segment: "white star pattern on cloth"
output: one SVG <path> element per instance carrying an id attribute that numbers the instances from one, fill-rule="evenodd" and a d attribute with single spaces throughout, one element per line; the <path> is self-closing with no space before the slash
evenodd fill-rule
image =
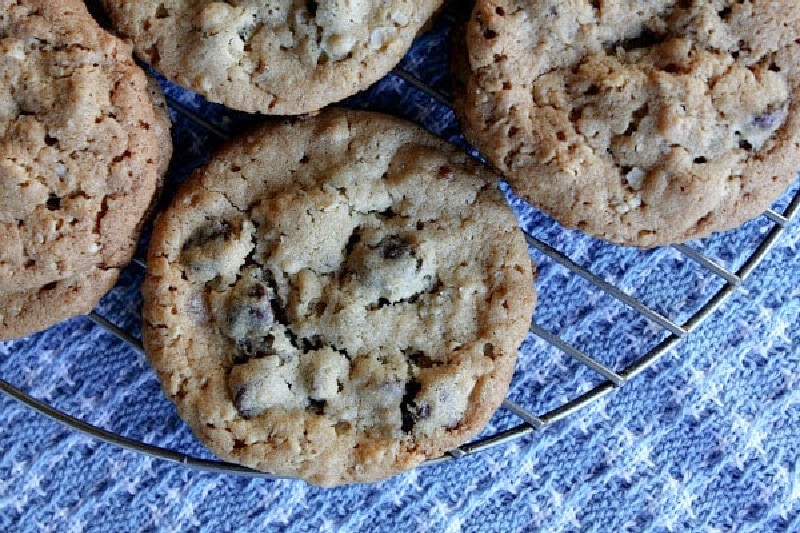
<path id="1" fill-rule="evenodd" d="M 679 497 L 677 504 L 677 508 L 685 513 L 692 519 L 696 518 L 693 508 L 694 502 L 698 499 L 698 495 L 688 491 L 684 491 Z"/>
<path id="2" fill-rule="evenodd" d="M 709 380 L 706 387 L 698 401 L 698 404 L 712 403 L 720 407 L 724 405 L 720 397 L 720 394 L 724 388 L 724 383 L 720 381 L 715 381 Z"/>
<path id="3" fill-rule="evenodd" d="M 787 320 L 777 318 L 774 322 L 774 324 L 771 329 L 769 344 L 773 346 L 779 341 L 784 344 L 791 346 L 792 340 L 786 331 L 794 326 Z"/>
<path id="4" fill-rule="evenodd" d="M 530 461 L 524 461 L 520 466 L 518 471 L 519 473 L 519 478 L 527 479 L 532 482 L 537 480 L 541 477 L 536 471 L 539 466 L 539 462 L 536 457 L 532 457 Z"/>
<path id="5" fill-rule="evenodd" d="M 759 493 L 756 499 L 760 502 L 767 504 L 771 501 L 775 495 L 781 492 L 781 487 L 783 486 L 773 480 L 773 482 L 764 483 L 760 483 Z"/>
<path id="6" fill-rule="evenodd" d="M 612 441 L 609 446 L 604 446 L 604 459 L 607 463 L 612 464 L 629 449 L 636 438 L 635 436 L 628 427 L 623 427 L 617 436 L 616 440 Z M 625 472 L 625 474 L 630 474 L 630 472 Z"/>
<path id="7" fill-rule="evenodd" d="M 327 518 L 323 518 L 319 531 L 322 532 L 336 532 L 336 526 L 334 521 L 326 517 Z"/>
<path id="8" fill-rule="evenodd" d="M 649 444 L 644 443 L 639 446 L 635 452 L 631 460 L 634 468 L 638 468 L 640 465 L 649 469 L 655 467 L 655 465 L 650 457 L 652 450 Z"/>
<path id="9" fill-rule="evenodd" d="M 56 531 L 59 526 L 58 522 L 44 522 L 36 521 L 36 529 L 37 533 L 51 533 Z"/>
<path id="10" fill-rule="evenodd" d="M 53 376 L 55 379 L 55 381 L 65 384 L 70 387 L 75 386 L 75 381 L 71 378 L 72 371 L 68 365 L 62 364 L 56 364 L 54 368 Z"/>
<path id="11" fill-rule="evenodd" d="M 747 450 L 755 450 L 758 454 L 764 456 L 766 453 L 763 446 L 764 439 L 765 441 L 769 435 L 768 433 L 760 428 L 753 428 L 750 433 L 745 448 Z"/>
<path id="12" fill-rule="evenodd" d="M 175 487 L 167 488 L 167 492 L 165 500 L 168 502 L 173 502 L 173 503 L 181 501 L 181 490 Z"/>
<path id="13" fill-rule="evenodd" d="M 570 255 L 573 260 L 577 263 L 582 263 L 587 264 L 590 258 L 589 249 L 595 242 L 585 238 L 580 239 L 576 240 L 574 249 Z"/>
<path id="14" fill-rule="evenodd" d="M 781 368 L 779 371 L 781 375 L 781 386 L 783 390 L 794 391 L 796 387 L 795 386 L 800 380 L 800 372 L 797 371 L 791 368 Z M 792 398 L 792 403 L 796 403 L 798 401 L 794 398 Z"/>
<path id="15" fill-rule="evenodd" d="M 459 533 L 462 531 L 463 519 L 460 517 L 454 517 L 450 522 L 445 530 L 445 533 Z"/>
<path id="16" fill-rule="evenodd" d="M 193 502 L 186 500 L 183 504 L 180 512 L 177 519 L 181 522 L 187 521 L 193 526 L 198 526 L 201 524 L 195 515 L 195 506 Z"/>
<path id="17" fill-rule="evenodd" d="M 90 412 L 94 412 L 100 403 L 100 401 L 98 398 L 90 396 L 82 396 L 79 401 L 79 405 L 80 411 L 85 413 Z"/>
<path id="18" fill-rule="evenodd" d="M 45 402 L 52 402 L 53 398 L 53 394 L 56 388 L 56 383 L 46 380 L 42 380 L 42 382 L 32 389 L 31 394 L 32 396 Z"/>
<path id="19" fill-rule="evenodd" d="M 671 513 L 667 514 L 663 514 L 659 516 L 659 520 L 664 527 L 671 532 L 676 531 L 676 524 L 679 518 L 676 513 Z"/>
<path id="20" fill-rule="evenodd" d="M 41 488 L 41 483 L 43 478 L 39 473 L 35 473 L 29 475 L 23 489 L 26 493 L 35 492 L 39 496 L 43 496 L 47 493 Z"/>
<path id="21" fill-rule="evenodd" d="M 563 505 L 563 495 L 559 491 L 554 488 L 550 487 L 549 491 L 554 507 L 561 508 Z"/>
<path id="22" fill-rule="evenodd" d="M 160 523 L 162 518 L 165 516 L 168 506 L 161 504 L 151 503 L 149 502 L 145 504 L 150 514 L 151 521 L 155 524 Z"/>
<path id="23" fill-rule="evenodd" d="M 433 518 L 440 518 L 438 519 L 447 518 L 450 514 L 450 506 L 445 501 L 441 500 L 437 500 L 433 504 L 429 510 L 428 515 Z"/>
<path id="24" fill-rule="evenodd" d="M 789 515 L 793 512 L 794 504 L 800 501 L 800 466 L 797 462 L 793 465 L 794 470 L 791 474 L 791 478 L 790 489 L 781 503 L 779 509 L 779 514 L 784 520 L 788 519 Z M 787 471 L 787 478 L 789 475 Z"/>
<path id="25" fill-rule="evenodd" d="M 662 326 L 655 322 L 650 320 L 647 320 L 644 327 L 642 331 L 645 338 L 655 337 L 663 333 L 664 329 Z"/>
<path id="26" fill-rule="evenodd" d="M 13 481 L 12 479 L 0 479 L 0 497 L 4 496 L 6 493 L 9 487 L 12 485 Z"/>
<path id="27" fill-rule="evenodd" d="M 682 486 L 682 481 L 668 474 L 662 490 L 670 495 L 674 495 L 678 493 Z"/>
<path id="28" fill-rule="evenodd" d="M 571 505 L 567 506 L 563 513 L 563 518 L 562 519 L 566 526 L 580 530 L 582 524 L 578 518 L 578 508 Z"/>
<path id="29" fill-rule="evenodd" d="M 12 465 L 12 469 L 11 472 L 13 477 L 19 476 L 26 469 L 28 465 L 27 461 L 17 461 L 15 460 Z"/>
<path id="30" fill-rule="evenodd" d="M 737 435 L 745 434 L 749 429 L 752 423 L 748 418 L 746 418 L 738 413 L 734 413 L 732 416 L 731 432 Z"/>
<path id="31" fill-rule="evenodd" d="M 68 531 L 71 533 L 83 533 L 86 527 L 87 521 L 80 519 L 76 519 L 72 524 Z"/>
<path id="32" fill-rule="evenodd" d="M 134 495 L 137 493 L 139 485 L 139 478 L 126 476 L 120 481 L 120 488 L 130 495 Z"/>

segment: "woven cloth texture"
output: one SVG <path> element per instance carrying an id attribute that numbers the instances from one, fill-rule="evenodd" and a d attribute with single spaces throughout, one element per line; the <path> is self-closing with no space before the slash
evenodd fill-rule
<path id="1" fill-rule="evenodd" d="M 117 531 L 386 531 L 709 532 L 781 532 L 800 531 L 800 220 L 791 221 L 766 257 L 737 290 L 696 329 L 659 360 L 623 386 L 552 425 L 523 438 L 457 460 L 422 467 L 377 484 L 320 489 L 295 480 L 275 480 L 205 472 L 124 449 L 84 435 L 51 420 L 5 395 L 0 395 L 0 531 L 48 532 Z M 0 344 L 0 379 L 47 404 L 110 432 L 199 458 L 211 459 L 166 400 L 144 356 L 83 316 L 27 338 Z M 613 246 L 565 229 L 503 188 L 524 229 L 583 267 L 680 325 L 686 322 L 723 286 L 721 279 L 673 247 L 642 250 Z M 530 250 L 538 265 L 536 323 L 618 372 L 637 360 L 667 336 L 661 328 L 535 249 Z M 468 150 L 447 104 L 449 37 L 456 7 L 445 11 L 431 30 L 420 36 L 399 68 L 425 82 L 431 94 L 395 73 L 341 105 L 376 110 L 407 118 Z M 509 398 L 536 414 L 547 413 L 601 383 L 604 378 L 532 333 L 523 343 Z M 232 112 L 160 79 L 172 103 L 173 135 L 176 147 L 165 197 L 227 137 L 265 119 Z M 774 224 L 762 217 L 739 228 L 688 245 L 733 272 L 742 266 Z M 141 322 L 141 266 L 131 265 L 95 311 L 137 337 Z M 481 436 L 489 436 L 519 424 L 521 420 L 501 408 Z M 774 206 L 780 213 L 800 188 L 797 182 Z M 179 110 L 181 106 L 204 118 L 205 126 Z"/>

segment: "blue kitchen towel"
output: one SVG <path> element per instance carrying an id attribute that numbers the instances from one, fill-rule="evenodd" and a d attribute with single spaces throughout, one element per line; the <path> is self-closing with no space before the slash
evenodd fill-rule
<path id="1" fill-rule="evenodd" d="M 0 531 L 46 532 L 119 531 L 408 531 L 685 532 L 800 532 L 800 260 L 800 219 L 790 221 L 772 249 L 739 288 L 696 329 L 659 360 L 619 389 L 533 434 L 456 460 L 421 467 L 378 484 L 319 489 L 296 480 L 274 480 L 200 471 L 100 441 L 56 423 L 7 396 L 0 394 Z M 0 343 L 0 379 L 51 406 L 116 434 L 198 458 L 211 459 L 164 397 L 143 355 L 87 318 L 80 317 L 19 341 Z M 724 286 L 720 278 L 674 247 L 645 250 L 617 247 L 563 228 L 503 188 L 523 227 L 542 242 L 677 324 L 684 324 Z M 530 252 L 538 264 L 536 324 L 619 372 L 664 340 L 666 331 L 533 247 Z M 468 150 L 448 105 L 448 31 L 457 8 L 450 7 L 432 30 L 420 36 L 398 71 L 342 105 L 377 110 L 408 118 Z M 605 378 L 532 333 L 523 343 L 509 398 L 536 414 L 548 413 L 603 382 Z M 171 101 L 176 149 L 166 195 L 228 137 L 263 118 L 232 112 L 161 80 Z M 763 216 L 737 229 L 690 244 L 690 248 L 736 272 L 776 224 Z M 143 267 L 133 264 L 124 271 L 117 286 L 100 302 L 95 312 L 138 337 Z M 520 423 L 508 410 L 499 411 L 481 437 L 493 436 Z M 774 206 L 781 213 L 800 187 L 797 182 Z M 205 125 L 188 116 L 185 109 L 204 117 Z M 419 88 L 407 75 L 426 82 Z"/>

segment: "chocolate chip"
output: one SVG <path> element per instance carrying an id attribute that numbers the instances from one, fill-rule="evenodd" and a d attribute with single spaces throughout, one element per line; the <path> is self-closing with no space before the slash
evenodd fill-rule
<path id="1" fill-rule="evenodd" d="M 234 235 L 242 230 L 242 226 L 234 227 L 228 220 L 215 219 L 208 224 L 197 228 L 184 243 L 182 247 L 180 261 L 186 268 L 186 273 L 196 279 L 201 279 L 206 282 L 219 274 L 223 258 L 227 251 L 227 244 L 233 239 Z"/>
<path id="2" fill-rule="evenodd" d="M 61 203 L 61 198 L 55 195 L 51 194 L 48 199 L 46 203 L 47 209 L 51 211 L 55 211 L 60 209 Z"/>
<path id="3" fill-rule="evenodd" d="M 358 243 L 361 241 L 361 230 L 357 226 L 353 231 L 348 240 L 345 247 L 345 255 L 350 256 Z"/>
<path id="4" fill-rule="evenodd" d="M 402 419 L 401 430 L 404 432 L 410 432 L 418 420 L 417 413 L 417 407 L 414 400 L 421 389 L 421 383 L 411 380 L 406 383 L 405 390 L 400 406 Z"/>
<path id="5" fill-rule="evenodd" d="M 213 240 L 220 239 L 228 240 L 232 235 L 233 230 L 229 221 L 225 220 L 214 220 L 208 225 L 197 228 L 185 242 L 181 251 L 186 251 L 192 248 L 201 247 Z"/>
<path id="6" fill-rule="evenodd" d="M 620 44 L 625 51 L 629 51 L 637 49 L 650 48 L 662 43 L 665 39 L 665 35 L 657 33 L 645 27 L 638 36 L 628 39 L 623 40 Z"/>
<path id="7" fill-rule="evenodd" d="M 324 345 L 324 341 L 322 337 L 318 335 L 315 335 L 310 338 L 303 338 L 302 342 L 304 354 L 305 353 L 321 349 Z"/>
<path id="8" fill-rule="evenodd" d="M 413 251 L 408 240 L 398 235 L 391 235 L 383 238 L 378 244 L 376 249 L 381 251 L 381 256 L 385 259 L 396 259 L 404 255 L 413 255 Z"/>
<path id="9" fill-rule="evenodd" d="M 236 343 L 240 353 L 234 356 L 234 362 L 245 361 L 255 357 L 262 357 L 273 353 L 272 347 L 275 337 L 269 332 L 276 320 L 267 286 L 259 281 L 247 280 L 243 277 L 237 284 L 236 290 L 230 295 L 226 303 L 226 310 L 222 318 L 221 329 L 223 333 Z"/>
<path id="10" fill-rule="evenodd" d="M 773 106 L 769 106 L 766 111 L 754 117 L 752 123 L 756 127 L 766 130 L 771 130 L 783 123 L 788 115 L 788 109 L 782 105 L 779 107 Z"/>
<path id="11" fill-rule="evenodd" d="M 449 179 L 453 177 L 453 169 L 446 165 L 442 165 L 444 166 L 440 166 L 437 172 L 437 176 L 441 179 Z"/>
<path id="12" fill-rule="evenodd" d="M 411 351 L 407 353 L 404 350 L 404 355 L 406 355 L 413 364 L 419 368 L 430 368 L 436 365 L 436 362 L 424 353 L 424 352 L 416 350 L 418 351 Z"/>
<path id="13" fill-rule="evenodd" d="M 252 298 L 259 298 L 257 299 L 263 298 L 266 294 L 266 288 L 264 284 L 260 283 L 256 283 L 250 288 L 248 292 L 248 296 Z"/>
<path id="14" fill-rule="evenodd" d="M 246 396 L 249 394 L 250 390 L 247 385 L 242 385 L 235 391 L 233 403 L 235 407 L 241 416 L 246 419 L 252 418 L 258 414 L 253 408 L 247 405 L 247 400 Z"/>
<path id="15" fill-rule="evenodd" d="M 317 12 L 318 4 L 315 0 L 310 0 L 306 2 L 306 8 L 308 13 L 310 17 L 315 17 Z"/>
<path id="16" fill-rule="evenodd" d="M 317 400 L 309 397 L 309 404 L 307 408 L 308 411 L 317 415 L 323 415 L 326 405 L 326 400 Z"/>
<path id="17" fill-rule="evenodd" d="M 274 322 L 274 316 L 269 305 L 261 305 L 257 306 L 247 302 L 240 302 L 230 308 L 227 315 L 227 326 L 229 331 L 236 334 L 249 332 L 255 329 L 265 329 L 270 327 Z"/>

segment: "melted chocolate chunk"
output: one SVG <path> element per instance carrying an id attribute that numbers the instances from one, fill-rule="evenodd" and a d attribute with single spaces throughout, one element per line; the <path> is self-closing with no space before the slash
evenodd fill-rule
<path id="1" fill-rule="evenodd" d="M 193 248 L 203 247 L 208 243 L 214 240 L 220 239 L 225 240 L 229 240 L 234 232 L 230 222 L 226 220 L 214 220 L 208 225 L 197 228 L 185 242 L 181 250 L 185 252 Z"/>
<path id="2" fill-rule="evenodd" d="M 312 0 L 308 0 L 306 3 L 306 9 L 310 17 L 315 17 L 317 12 L 318 4 L 316 1 Z"/>
<path id="3" fill-rule="evenodd" d="M 402 420 L 401 430 L 407 433 L 411 431 L 416 423 L 420 419 L 417 413 L 418 407 L 415 402 L 415 398 L 421 389 L 421 385 L 418 381 L 411 380 L 406 383 L 405 391 L 400 405 Z"/>
<path id="4" fill-rule="evenodd" d="M 275 337 L 270 333 L 270 329 L 276 321 L 267 286 L 261 281 L 245 281 L 244 279 L 239 282 L 241 286 L 231 294 L 227 302 L 227 307 L 221 327 L 223 333 L 236 343 L 240 351 L 234 358 L 234 363 L 245 362 L 251 358 L 272 354 L 272 347 Z"/>
<path id="5" fill-rule="evenodd" d="M 414 350 L 404 354 L 413 364 L 419 368 L 430 368 L 437 365 L 437 363 L 422 351 Z"/>
<path id="6" fill-rule="evenodd" d="M 787 119 L 788 112 L 787 108 L 783 105 L 779 106 L 769 106 L 767 110 L 760 114 L 755 116 L 752 122 L 754 126 L 764 130 L 771 130 L 782 124 Z"/>
<path id="7" fill-rule="evenodd" d="M 319 415 L 323 415 L 325 410 L 326 404 L 326 400 L 317 400 L 309 397 L 309 404 L 307 410 L 312 413 Z"/>
<path id="8" fill-rule="evenodd" d="M 427 420 L 430 416 L 430 404 L 426 403 L 422 403 L 422 404 L 416 407 L 415 415 L 416 421 Z"/>
<path id="9" fill-rule="evenodd" d="M 390 235 L 382 239 L 375 248 L 381 255 L 385 259 L 396 259 L 406 255 L 415 256 L 414 252 L 408 240 L 398 235 Z"/>
<path id="10" fill-rule="evenodd" d="M 258 412 L 247 405 L 247 397 L 251 391 L 247 385 L 242 385 L 235 392 L 233 402 L 235 407 L 241 416 L 246 419 L 252 418 L 258 414 Z"/>

